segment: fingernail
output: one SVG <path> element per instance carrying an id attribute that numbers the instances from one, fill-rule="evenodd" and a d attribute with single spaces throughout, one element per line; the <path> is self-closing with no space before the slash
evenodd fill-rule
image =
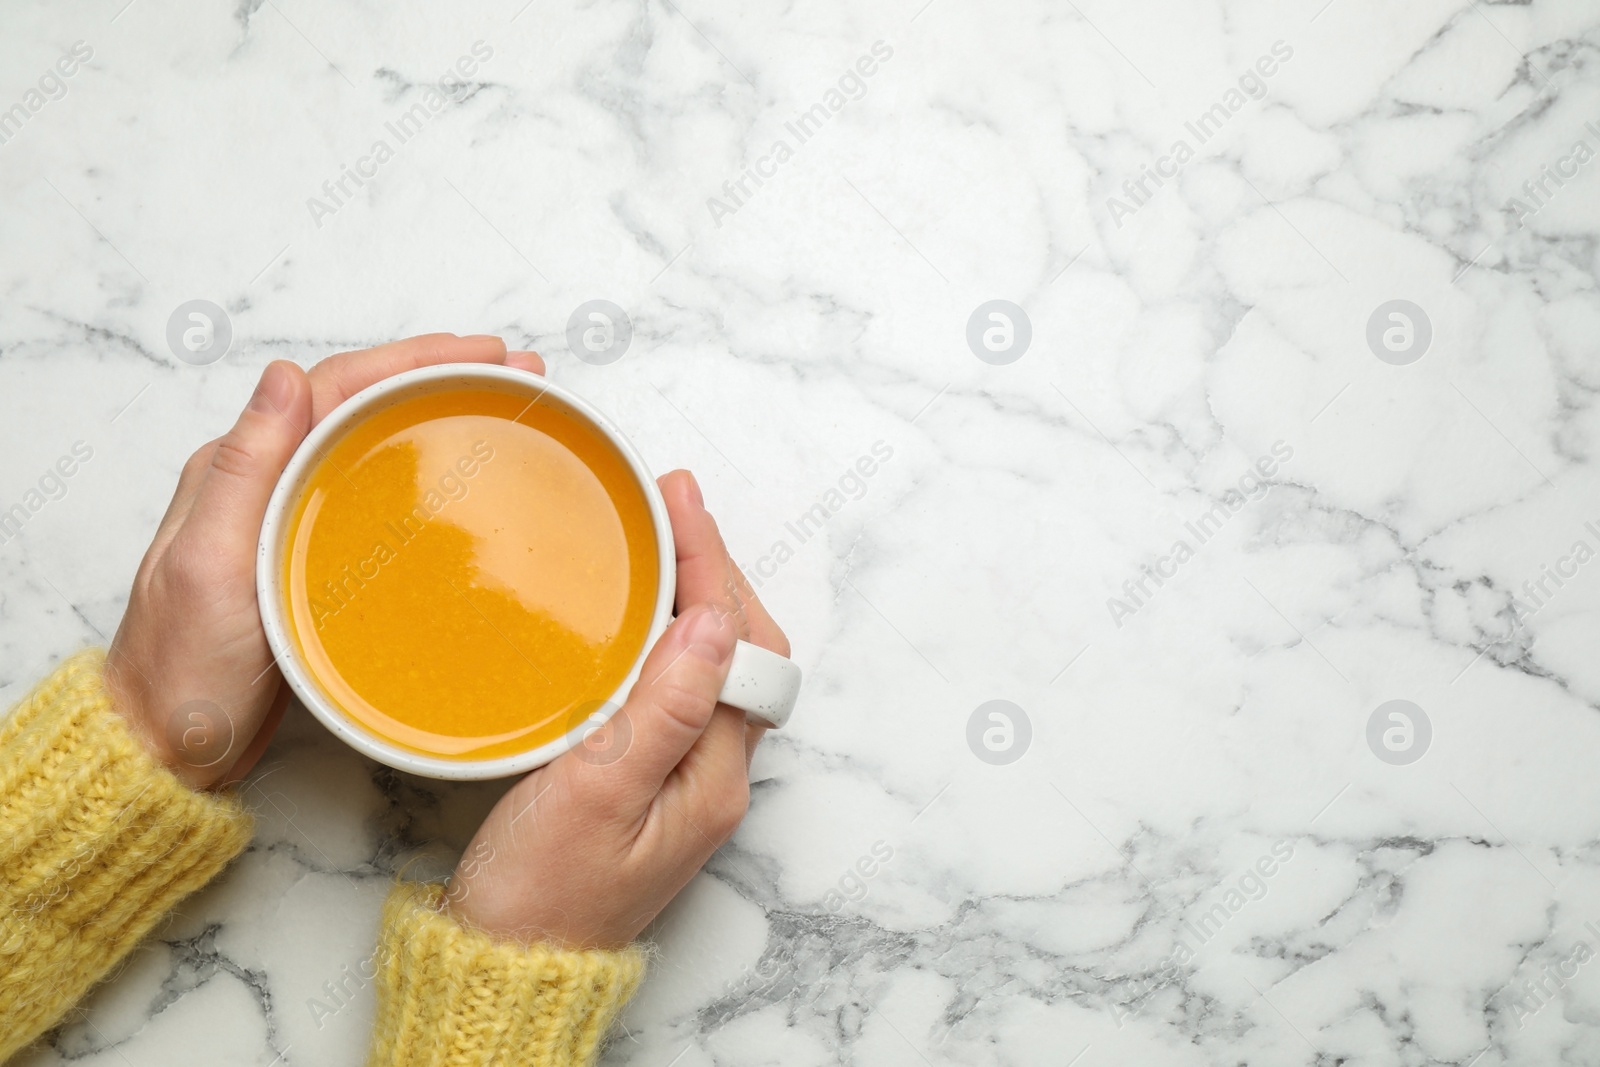
<path id="1" fill-rule="evenodd" d="M 250 410 L 260 412 L 272 412 L 283 413 L 290 401 L 292 384 L 285 368 L 280 365 L 281 361 L 274 361 L 266 368 L 248 405 Z"/>
<path id="2" fill-rule="evenodd" d="M 469 340 L 500 340 L 496 335 L 486 334 L 475 334 L 473 335 L 467 335 L 462 339 Z"/>
<path id="3" fill-rule="evenodd" d="M 699 507 L 703 509 L 705 506 L 702 492 L 697 480 L 692 472 L 685 472 L 688 474 L 691 500 Z"/>
<path id="4" fill-rule="evenodd" d="M 713 607 L 704 607 L 694 618 L 690 619 L 685 637 L 688 652 L 714 664 L 721 665 L 731 656 L 736 640 L 734 628 L 725 613 Z"/>

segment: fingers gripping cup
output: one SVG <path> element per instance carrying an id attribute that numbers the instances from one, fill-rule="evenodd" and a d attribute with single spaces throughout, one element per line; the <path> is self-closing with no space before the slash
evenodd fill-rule
<path id="1" fill-rule="evenodd" d="M 670 622 L 677 574 L 672 533 L 660 491 L 635 450 L 608 420 L 575 395 L 527 372 L 499 366 L 457 364 L 422 368 L 389 378 L 350 398 L 314 428 L 290 461 L 269 502 L 258 549 L 257 588 L 266 635 L 288 683 L 313 714 L 352 747 L 389 766 L 435 778 L 502 778 L 532 769 L 579 745 L 613 715 L 638 677 L 646 654 Z M 759 726 L 782 727 L 793 709 L 802 676 L 793 661 L 740 640 L 721 697 Z"/>

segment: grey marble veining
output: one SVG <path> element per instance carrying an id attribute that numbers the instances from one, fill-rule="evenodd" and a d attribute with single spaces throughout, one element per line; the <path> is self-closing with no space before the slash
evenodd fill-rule
<path id="1" fill-rule="evenodd" d="M 316 5 L 294 0 L 175 7 L 113 0 L 72 10 L 29 3 L 0 15 L 0 511 L 22 504 L 27 521 L 0 545 L 0 693 L 9 703 L 64 653 L 108 637 L 184 457 L 230 423 L 261 367 L 436 329 L 502 333 L 620 421 L 654 468 L 693 467 L 733 549 L 791 635 L 808 684 L 792 726 L 758 753 L 750 818 L 657 924 L 658 962 L 607 1054 L 608 1064 L 1535 1064 L 1600 1062 L 1600 655 L 1600 502 L 1594 456 L 1600 421 L 1600 15 L 1585 3 L 1175 2 L 758 6 L 703 3 Z M 380 900 L 393 873 L 442 874 L 503 787 L 417 780 L 363 762 L 296 709 L 247 789 L 261 828 L 248 854 L 171 919 L 27 1064 L 345 1064 L 361 1056 L 373 1005 L 366 975 Z M 168 344 L 168 318 L 197 298 L 224 308 L 233 340 L 220 361 L 192 366 Z M 607 366 L 574 356 L 568 318 L 596 298 L 625 309 L 632 345 Z M 982 304 L 1020 306 L 1032 338 L 1024 352 L 984 350 Z M 41 479 L 77 446 L 92 453 L 61 485 Z"/>

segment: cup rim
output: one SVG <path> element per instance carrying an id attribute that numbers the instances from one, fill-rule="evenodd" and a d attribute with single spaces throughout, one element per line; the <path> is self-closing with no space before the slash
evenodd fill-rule
<path id="1" fill-rule="evenodd" d="M 384 379 L 346 399 L 309 432 L 282 472 L 269 499 L 258 541 L 256 591 L 264 631 L 276 662 L 295 695 L 327 729 L 355 750 L 391 768 L 442 780 L 480 780 L 509 777 L 545 764 L 577 746 L 597 715 L 605 722 L 614 714 L 640 676 L 644 660 L 669 623 L 675 596 L 675 548 L 663 496 L 638 451 L 605 414 L 571 391 L 534 373 L 496 364 L 455 363 L 415 368 Z M 628 674 L 596 712 L 559 737 L 528 751 L 484 759 L 450 759 L 418 753 L 376 737 L 344 714 L 318 684 L 297 651 L 290 635 L 282 580 L 281 547 L 306 480 L 328 448 L 343 432 L 382 408 L 449 381 L 465 386 L 484 382 L 513 386 L 536 402 L 547 396 L 564 404 L 600 431 L 625 459 L 646 497 L 657 541 L 658 591 L 647 636 Z"/>

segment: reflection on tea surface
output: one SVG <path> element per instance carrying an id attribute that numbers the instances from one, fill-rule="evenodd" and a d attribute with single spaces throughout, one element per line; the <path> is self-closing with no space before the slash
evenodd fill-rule
<path id="1" fill-rule="evenodd" d="M 355 426 L 328 452 L 308 482 L 291 529 L 285 582 L 295 640 L 319 683 L 347 715 L 376 736 L 430 755 L 481 759 L 530 749 L 566 733 L 574 710 L 611 696 L 625 678 L 646 637 L 657 591 L 657 547 L 645 498 L 624 459 L 594 429 L 550 405 L 483 390 L 464 390 L 408 399 Z"/>

